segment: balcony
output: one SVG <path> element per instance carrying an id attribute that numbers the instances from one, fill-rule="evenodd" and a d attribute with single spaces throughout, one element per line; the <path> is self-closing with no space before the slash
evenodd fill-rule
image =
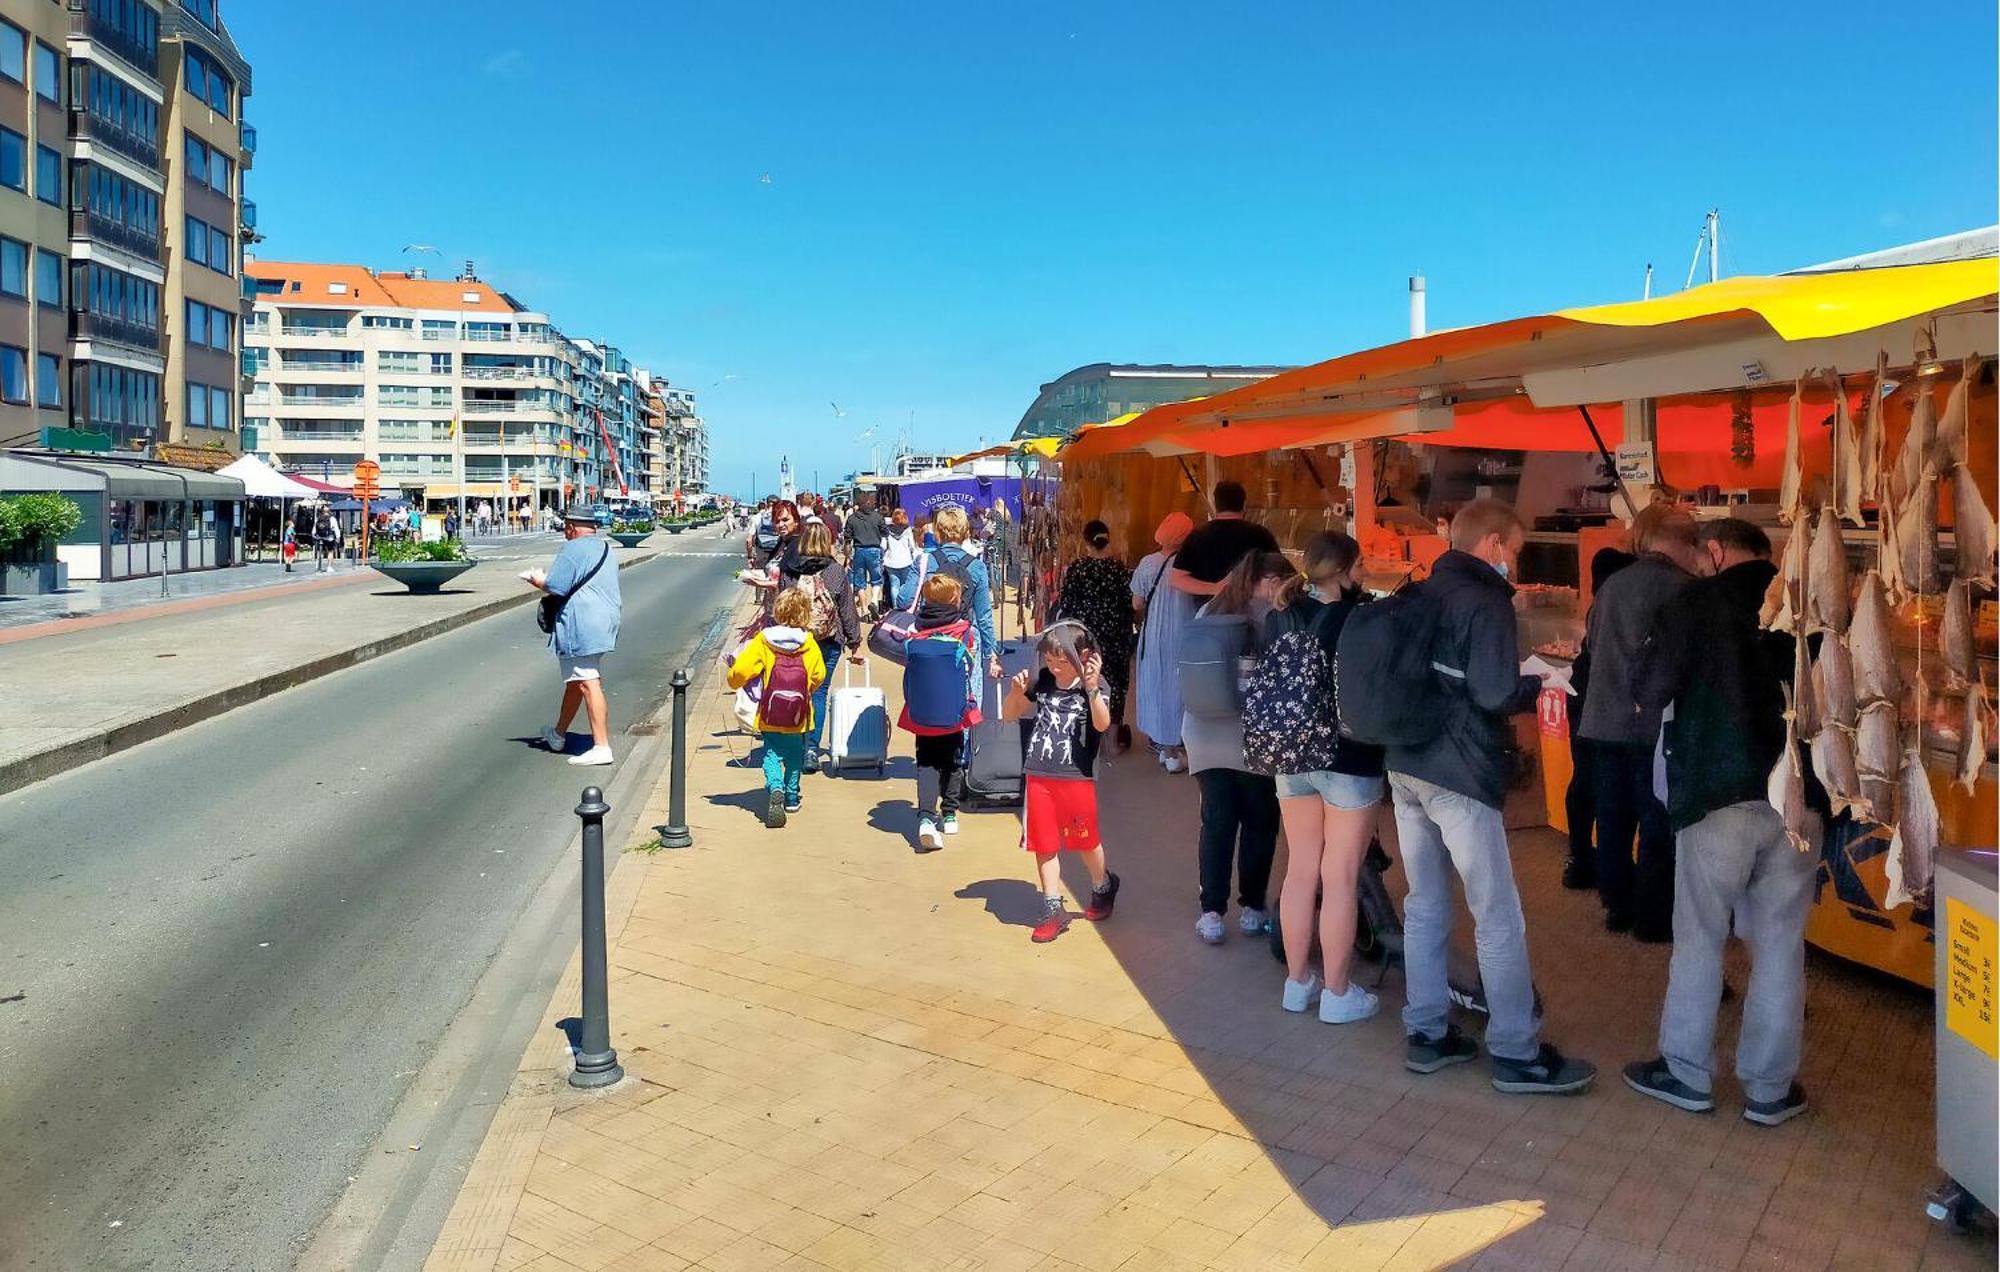
<path id="1" fill-rule="evenodd" d="M 124 319 L 111 317 L 86 310 L 70 313 L 70 337 L 76 340 L 105 340 L 157 354 L 162 351 L 161 335 L 158 329 Z"/>
<path id="2" fill-rule="evenodd" d="M 284 425 L 282 421 L 275 421 L 273 427 L 274 439 L 289 442 L 342 442 L 357 443 L 362 440 L 362 431 L 359 426 L 351 430 L 339 430 L 319 428 L 295 428 Z"/>
<path id="3" fill-rule="evenodd" d="M 68 113 L 68 135 L 72 140 L 100 145 L 156 173 L 160 172 L 160 154 L 157 139 L 150 136 L 131 132 L 111 121 L 95 115 L 85 109 L 72 108 Z"/>
<path id="4" fill-rule="evenodd" d="M 70 235 L 72 239 L 90 239 L 100 241 L 147 261 L 157 263 L 161 260 L 161 244 L 157 232 L 149 235 L 87 209 L 70 209 Z"/>
<path id="5" fill-rule="evenodd" d="M 281 390 L 278 397 L 280 404 L 288 406 L 305 406 L 329 409 L 357 409 L 366 405 L 364 400 L 360 395 L 342 396 L 286 393 Z"/>
<path id="6" fill-rule="evenodd" d="M 248 198 L 240 200 L 240 224 L 244 230 L 254 232 L 258 225 L 258 211 L 256 203 Z"/>
<path id="7" fill-rule="evenodd" d="M 351 329 L 345 326 L 334 327 L 330 326 L 302 325 L 285 324 L 280 328 L 279 335 L 285 339 L 304 340 L 345 340 L 351 338 Z"/>
<path id="8" fill-rule="evenodd" d="M 246 121 L 239 124 L 239 145 L 242 157 L 241 166 L 249 168 L 251 158 L 256 154 L 258 144 L 257 129 Z"/>
<path id="9" fill-rule="evenodd" d="M 69 0 L 69 31 L 71 36 L 86 38 L 117 56 L 152 83 L 157 84 L 156 71 L 159 61 L 159 52 L 157 44 L 150 48 L 126 32 L 99 18 L 92 12 L 88 0 Z"/>
<path id="10" fill-rule="evenodd" d="M 467 366 L 462 373 L 464 378 L 474 380 L 528 380 L 543 374 L 527 367 Z"/>

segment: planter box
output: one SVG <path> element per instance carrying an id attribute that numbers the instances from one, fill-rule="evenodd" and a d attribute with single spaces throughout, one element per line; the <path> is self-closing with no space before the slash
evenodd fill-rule
<path id="1" fill-rule="evenodd" d="M 624 548 L 630 549 L 638 547 L 651 535 L 652 531 L 642 532 L 613 532 L 609 534 L 610 538 Z"/>
<path id="2" fill-rule="evenodd" d="M 413 594 L 437 594 L 444 585 L 479 564 L 476 560 L 390 563 L 372 562 L 371 567 L 380 573 L 402 584 Z"/>
<path id="3" fill-rule="evenodd" d="M 672 534 L 677 535 L 683 533 L 687 526 L 680 524 L 670 524 L 665 528 Z"/>
<path id="4" fill-rule="evenodd" d="M 32 563 L 10 562 L 0 563 L 0 594 L 15 595 L 42 595 L 66 590 L 68 586 L 68 566 L 60 562 L 49 561 Z"/>

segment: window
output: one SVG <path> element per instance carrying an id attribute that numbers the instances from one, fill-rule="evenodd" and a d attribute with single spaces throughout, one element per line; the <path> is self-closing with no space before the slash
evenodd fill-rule
<path id="1" fill-rule="evenodd" d="M 217 387 L 209 387 L 209 427 L 226 430 L 232 428 L 232 405 L 229 392 L 225 389 Z"/>
<path id="2" fill-rule="evenodd" d="M 28 38 L 22 29 L 8 22 L 0 21 L 0 75 L 19 83 L 26 83 L 25 63 Z"/>
<path id="3" fill-rule="evenodd" d="M 188 47 L 185 60 L 187 88 L 191 95 L 203 101 L 220 115 L 227 118 L 230 112 L 230 97 L 233 84 L 229 77 L 204 54 L 195 48 Z"/>
<path id="4" fill-rule="evenodd" d="M 26 193 L 26 140 L 23 135 L 0 126 L 0 183 L 19 191 Z"/>
<path id="5" fill-rule="evenodd" d="M 63 200 L 62 193 L 63 159 L 59 151 L 38 144 L 36 156 L 37 173 L 36 178 L 36 197 L 46 203 L 61 207 Z"/>
<path id="6" fill-rule="evenodd" d="M 63 258 L 57 254 L 39 249 L 36 253 L 36 272 L 35 289 L 37 302 L 44 306 L 58 308 L 63 307 Z"/>
<path id="7" fill-rule="evenodd" d="M 200 345 L 208 345 L 208 306 L 193 300 L 189 300 L 186 307 L 187 317 L 187 338 L 192 343 Z"/>
<path id="8" fill-rule="evenodd" d="M 210 344 L 212 348 L 226 353 L 231 351 L 233 347 L 234 316 L 222 309 L 211 309 L 209 322 L 210 330 Z"/>
<path id="9" fill-rule="evenodd" d="M 59 102 L 61 97 L 61 57 L 54 48 L 38 41 L 35 47 L 35 92 L 50 102 Z"/>
<path id="10" fill-rule="evenodd" d="M 25 299 L 27 295 L 29 250 L 27 244 L 11 239 L 0 238 L 0 294 Z"/>
<path id="11" fill-rule="evenodd" d="M 413 329 L 413 319 L 383 315 L 364 315 L 362 321 L 363 328 L 378 328 L 404 330 Z"/>
<path id="12" fill-rule="evenodd" d="M 383 350 L 378 352 L 378 369 L 383 372 L 414 373 L 418 371 L 418 355 L 413 352 Z"/>
<path id="13" fill-rule="evenodd" d="M 197 218 L 190 216 L 186 218 L 185 235 L 185 253 L 188 260 L 194 263 L 206 265 L 208 237 L 206 224 Z"/>
<path id="14" fill-rule="evenodd" d="M 207 183 L 212 189 L 225 195 L 230 194 L 232 185 L 233 162 L 219 151 L 211 151 L 209 155 L 209 167 Z"/>
<path id="15" fill-rule="evenodd" d="M 206 428 L 208 424 L 208 408 L 209 400 L 207 386 L 190 382 L 187 385 L 187 406 L 188 426 L 198 428 Z"/>
<path id="16" fill-rule="evenodd" d="M 15 404 L 28 404 L 27 362 L 25 349 L 14 346 L 0 345 L 0 400 Z"/>
<path id="17" fill-rule="evenodd" d="M 225 275 L 232 275 L 232 252 L 229 238 L 223 231 L 211 226 L 208 231 L 207 265 L 212 269 Z"/>
<path id="18" fill-rule="evenodd" d="M 36 358 L 37 400 L 39 405 L 45 408 L 59 408 L 62 404 L 62 376 L 60 359 L 57 355 L 41 353 Z"/>

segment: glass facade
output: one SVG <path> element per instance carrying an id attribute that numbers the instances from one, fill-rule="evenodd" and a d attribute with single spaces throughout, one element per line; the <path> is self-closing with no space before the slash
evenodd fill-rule
<path id="1" fill-rule="evenodd" d="M 1066 436 L 1085 424 L 1099 423 L 1168 403 L 1214 395 L 1273 375 L 1288 368 L 1277 366 L 1155 366 L 1096 364 L 1077 369 L 1044 386 L 1013 432 L 1013 437 Z"/>

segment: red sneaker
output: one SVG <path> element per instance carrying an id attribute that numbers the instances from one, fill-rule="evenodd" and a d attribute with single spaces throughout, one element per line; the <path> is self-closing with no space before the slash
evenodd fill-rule
<path id="1" fill-rule="evenodd" d="M 1103 921 L 1111 916 L 1120 884 L 1119 876 L 1113 872 L 1107 874 L 1106 883 L 1102 890 L 1093 890 L 1088 904 L 1084 912 L 1084 917 L 1091 921 Z"/>
<path id="2" fill-rule="evenodd" d="M 1052 898 L 1047 900 L 1044 919 L 1032 930 L 1031 939 L 1036 943 L 1045 943 L 1053 941 L 1065 931 L 1071 922 L 1071 917 L 1065 905 L 1060 899 Z"/>

